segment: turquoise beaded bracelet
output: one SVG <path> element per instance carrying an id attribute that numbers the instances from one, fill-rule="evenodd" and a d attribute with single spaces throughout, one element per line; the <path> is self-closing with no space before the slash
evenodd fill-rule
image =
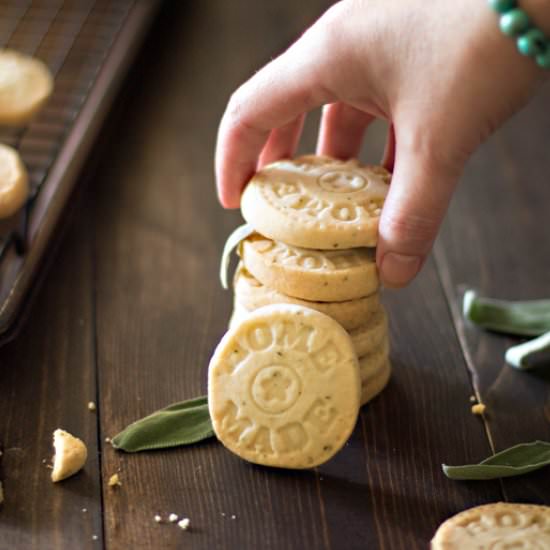
<path id="1" fill-rule="evenodd" d="M 519 8 L 518 9 L 517 0 L 488 0 L 493 10 L 500 14 L 500 19 L 499 23 L 500 29 L 505 35 L 515 38 L 518 51 L 523 55 L 533 57 L 539 67 L 546 69 L 550 69 L 550 42 L 545 35 L 540 29 L 533 25 L 526 12 Z"/>

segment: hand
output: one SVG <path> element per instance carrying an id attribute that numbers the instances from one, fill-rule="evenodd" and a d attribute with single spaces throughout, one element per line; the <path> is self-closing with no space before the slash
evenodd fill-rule
<path id="1" fill-rule="evenodd" d="M 442 0 L 435 2 L 420 0 L 344 0 L 331 8 L 289 49 L 258 72 L 232 95 L 220 125 L 216 154 L 216 172 L 220 202 L 227 208 L 238 207 L 243 187 L 258 167 L 280 158 L 293 156 L 301 131 L 305 113 L 324 104 L 317 152 L 345 159 L 358 154 L 365 129 L 374 118 L 384 118 L 391 122 L 384 163 L 393 171 L 392 183 L 380 220 L 377 260 L 382 281 L 387 286 L 398 287 L 406 285 L 418 272 L 431 248 L 466 160 L 486 138 L 527 101 L 544 76 L 532 59 L 524 58 L 516 51 L 514 41 L 500 34 L 497 15 L 482 0 Z"/>

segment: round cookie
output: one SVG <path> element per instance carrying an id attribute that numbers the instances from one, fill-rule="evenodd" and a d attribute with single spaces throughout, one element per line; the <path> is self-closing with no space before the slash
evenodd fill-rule
<path id="1" fill-rule="evenodd" d="M 362 381 L 361 394 L 361 406 L 363 406 L 377 396 L 386 386 L 389 381 L 391 374 L 391 363 L 387 358 L 380 369 L 370 377 Z"/>
<path id="2" fill-rule="evenodd" d="M 352 330 L 366 323 L 379 308 L 379 298 L 377 293 L 359 299 L 340 302 L 320 302 L 308 301 L 290 297 L 263 285 L 256 279 L 240 264 L 237 269 L 234 282 L 235 301 L 249 311 L 253 311 L 265 305 L 281 303 L 287 303 L 299 305 L 319 311 L 333 318 L 347 330 Z"/>
<path id="3" fill-rule="evenodd" d="M 362 381 L 367 380 L 376 375 L 383 367 L 388 360 L 389 354 L 389 340 L 386 336 L 381 344 L 380 344 L 365 356 L 359 357 L 359 367 L 360 377 Z"/>
<path id="4" fill-rule="evenodd" d="M 362 358 L 370 353 L 378 347 L 387 337 L 387 315 L 382 305 L 378 309 L 372 316 L 368 323 L 362 325 L 356 329 L 349 331 L 355 351 L 358 357 Z M 233 311 L 229 323 L 230 328 L 250 312 L 234 299 Z"/>
<path id="5" fill-rule="evenodd" d="M 440 526 L 431 542 L 431 550 L 466 550 L 518 548 L 525 550 L 541 550 L 550 547 L 550 507 L 535 505 L 499 502 L 472 508 L 459 513 L 447 520 Z"/>
<path id="6" fill-rule="evenodd" d="M 305 248 L 316 249 L 341 249 L 376 246 L 378 226 L 381 209 L 389 188 L 391 174 L 382 167 L 361 165 L 357 160 L 341 161 L 326 157 L 310 155 L 290 160 L 281 160 L 265 166 L 251 178 L 241 197 L 241 212 L 246 221 L 260 233 L 274 240 Z"/>
<path id="7" fill-rule="evenodd" d="M 40 60 L 9 49 L 0 49 L 0 125 L 24 125 L 42 106 L 49 97 L 53 89 L 53 78 L 47 66 Z"/>
<path id="8" fill-rule="evenodd" d="M 241 241 L 238 252 L 246 269 L 263 284 L 289 296 L 312 301 L 345 301 L 367 296 L 377 291 L 379 284 L 374 249 L 360 248 L 341 250 L 316 250 L 300 248 L 267 238 L 256 233 Z"/>
<path id="9" fill-rule="evenodd" d="M 374 313 L 365 324 L 363 324 L 355 329 L 349 331 L 355 349 L 358 357 L 362 357 L 368 354 L 381 343 L 384 338 L 387 338 L 388 330 L 388 324 L 387 315 L 381 303 Z"/>
<path id="10" fill-rule="evenodd" d="M 14 214 L 19 210 L 26 200 L 29 192 L 28 179 L 27 172 L 21 160 L 18 152 L 14 149 L 0 143 L 0 218 L 7 218 Z"/>
<path id="11" fill-rule="evenodd" d="M 289 304 L 276 304 L 259 309 L 249 314 L 226 333 L 213 354 L 208 371 L 208 402 L 214 430 L 219 440 L 229 449 L 244 459 L 259 464 L 288 468 L 310 468 L 329 460 L 347 441 L 356 423 L 359 408 L 360 386 L 358 362 L 349 336 L 341 326 L 329 317 L 311 309 Z"/>

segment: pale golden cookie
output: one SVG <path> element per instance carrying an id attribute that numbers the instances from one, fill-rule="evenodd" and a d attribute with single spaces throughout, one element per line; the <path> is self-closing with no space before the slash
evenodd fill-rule
<path id="1" fill-rule="evenodd" d="M 353 300 L 338 302 L 317 302 L 298 299 L 287 296 L 263 285 L 240 264 L 236 271 L 234 283 L 235 300 L 248 311 L 253 311 L 265 305 L 281 303 L 291 303 L 317 310 L 333 318 L 347 330 L 352 330 L 368 322 L 372 315 L 378 310 L 379 304 L 378 294 Z"/>
<path id="2" fill-rule="evenodd" d="M 388 358 L 376 372 L 366 379 L 362 380 L 361 395 L 361 406 L 365 405 L 383 391 L 389 381 L 391 374 L 391 364 Z"/>
<path id="3" fill-rule="evenodd" d="M 53 434 L 53 443 L 55 450 L 55 454 L 53 460 L 53 467 L 51 476 L 52 482 L 57 482 L 73 475 L 83 468 L 87 459 L 87 450 L 86 446 L 80 439 L 61 429 L 56 429 Z"/>
<path id="4" fill-rule="evenodd" d="M 389 356 L 389 338 L 386 336 L 380 344 L 373 349 L 366 355 L 359 357 L 359 367 L 361 380 L 367 380 L 380 371 L 380 370 L 387 361 Z"/>
<path id="5" fill-rule="evenodd" d="M 511 549 L 534 550 L 550 549 L 550 507 L 535 505 L 498 502 L 468 509 L 448 519 L 440 526 L 431 542 L 431 550 L 488 550 Z"/>
<path id="6" fill-rule="evenodd" d="M 14 149 L 0 143 L 0 218 L 8 218 L 20 209 L 27 199 L 29 191 L 27 172 L 21 160 L 18 152 Z"/>
<path id="7" fill-rule="evenodd" d="M 311 309 L 289 304 L 277 304 L 256 310 L 227 332 L 217 347 L 209 364 L 208 379 L 208 402 L 214 430 L 218 438 L 227 448 L 248 461 L 271 466 L 290 468 L 310 468 L 329 460 L 347 441 L 356 423 L 359 408 L 360 386 L 358 362 L 349 336 L 341 326 L 329 317 Z"/>
<path id="8" fill-rule="evenodd" d="M 378 224 L 382 206 L 388 191 L 391 175 L 381 166 L 363 166 L 356 160 L 343 161 L 310 155 L 290 160 L 277 161 L 264 167 L 252 177 L 241 198 L 241 209 L 244 219 L 260 233 L 272 239 L 296 246 L 313 249 L 341 249 L 375 246 L 377 241 Z"/>
<path id="9" fill-rule="evenodd" d="M 377 291 L 379 284 L 374 249 L 360 248 L 341 250 L 316 250 L 300 248 L 267 238 L 256 233 L 240 242 L 239 253 L 247 270 L 263 284 L 289 296 L 312 301 L 346 301 L 367 296 Z"/>
<path id="10" fill-rule="evenodd" d="M 0 125 L 18 125 L 25 124 L 42 106 L 51 94 L 53 87 L 53 78 L 48 68 L 42 61 L 15 51 L 6 49 L 0 49 Z"/>
<path id="11" fill-rule="evenodd" d="M 379 345 L 387 337 L 388 331 L 388 324 L 387 315 L 381 303 L 374 313 L 366 323 L 353 330 L 349 331 L 355 349 L 358 357 L 362 357 L 366 355 Z"/>
<path id="12" fill-rule="evenodd" d="M 384 339 L 388 339 L 387 330 L 387 315 L 381 303 L 379 308 L 374 312 L 368 322 L 349 332 L 356 353 L 359 358 L 367 355 L 372 352 L 382 344 Z M 231 317 L 229 323 L 230 328 L 250 312 L 235 300 Z"/>

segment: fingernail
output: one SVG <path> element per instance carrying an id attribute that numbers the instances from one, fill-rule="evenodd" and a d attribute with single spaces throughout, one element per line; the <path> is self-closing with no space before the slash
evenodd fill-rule
<path id="1" fill-rule="evenodd" d="M 406 285 L 409 281 L 415 277 L 419 270 L 421 265 L 421 257 L 417 256 L 412 256 L 389 252 L 383 256 L 380 272 L 381 278 L 383 284 L 388 287 L 398 288 Z"/>

